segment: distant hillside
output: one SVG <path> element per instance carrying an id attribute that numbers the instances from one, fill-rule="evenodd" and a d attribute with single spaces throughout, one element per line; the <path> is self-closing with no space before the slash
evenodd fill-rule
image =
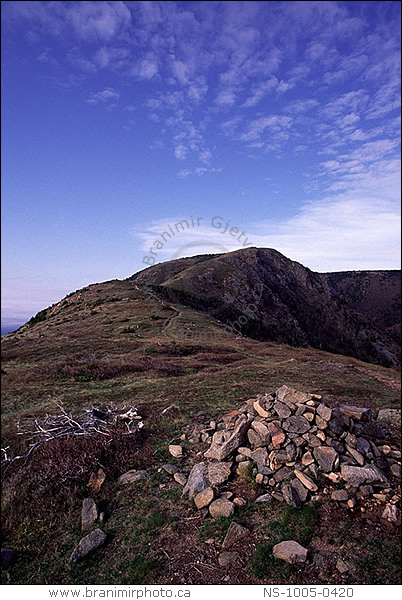
<path id="1" fill-rule="evenodd" d="M 147 285 L 169 299 L 205 312 L 227 324 L 230 330 L 258 339 L 299 346 L 311 347 L 358 358 L 362 360 L 390 366 L 399 364 L 399 350 L 397 334 L 400 329 L 400 272 L 394 271 L 332 273 L 328 274 L 316 273 L 272 249 L 249 248 L 225 254 L 201 256 L 171 261 L 153 266 L 128 278 L 140 285 Z"/>

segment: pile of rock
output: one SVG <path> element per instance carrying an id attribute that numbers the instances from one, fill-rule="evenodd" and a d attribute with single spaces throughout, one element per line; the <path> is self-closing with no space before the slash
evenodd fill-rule
<path id="1" fill-rule="evenodd" d="M 319 499 L 323 481 L 333 488 L 330 496 L 332 500 L 346 504 L 351 508 L 355 507 L 359 499 L 374 495 L 379 491 L 391 492 L 392 482 L 400 478 L 400 451 L 390 445 L 382 445 L 377 441 L 385 434 L 372 418 L 371 409 L 341 405 L 331 408 L 321 401 L 321 396 L 301 392 L 284 385 L 271 394 L 262 395 L 247 401 L 238 409 L 224 416 L 212 438 L 202 440 L 211 444 L 204 454 L 204 461 L 194 465 L 184 486 L 183 494 L 193 499 L 198 508 L 208 508 L 212 516 L 233 514 L 234 506 L 229 492 L 222 496 L 218 489 L 233 475 L 255 478 L 256 482 L 265 488 L 265 493 L 256 501 L 269 501 L 276 499 L 299 509 L 306 501 Z M 385 510 L 394 515 L 395 511 L 387 506 Z"/>

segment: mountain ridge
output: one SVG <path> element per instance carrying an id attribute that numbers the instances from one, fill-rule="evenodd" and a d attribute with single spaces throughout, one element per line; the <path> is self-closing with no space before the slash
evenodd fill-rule
<path id="1" fill-rule="evenodd" d="M 398 335 L 400 331 L 399 307 L 400 303 L 400 271 L 370 271 L 317 273 L 297 262 L 290 260 L 274 249 L 248 248 L 224 254 L 201 255 L 197 257 L 178 259 L 152 266 L 131 276 L 128 280 L 150 287 L 172 301 L 177 301 L 207 313 L 227 324 L 236 323 L 243 317 L 243 323 L 238 332 L 253 338 L 298 346 L 310 346 L 328 351 L 356 357 L 367 361 L 392 366 L 399 364 Z M 378 281 L 373 286 L 373 279 L 383 279 L 382 294 Z M 370 302 L 370 297 L 375 295 L 376 302 Z"/>

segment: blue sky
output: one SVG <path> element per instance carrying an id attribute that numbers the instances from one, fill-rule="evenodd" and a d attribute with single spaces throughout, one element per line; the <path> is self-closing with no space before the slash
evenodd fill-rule
<path id="1" fill-rule="evenodd" d="M 316 271 L 400 268 L 400 2 L 117 2 L 90 2 L 2 2 L 2 155 L 3 213 L 2 319 L 22 322 L 71 291 L 91 283 L 128 276 L 148 265 L 181 256 L 234 250 L 249 246 L 272 247 Z"/>

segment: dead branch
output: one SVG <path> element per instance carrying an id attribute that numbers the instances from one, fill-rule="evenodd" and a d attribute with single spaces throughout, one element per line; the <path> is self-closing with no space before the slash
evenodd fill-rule
<path id="1" fill-rule="evenodd" d="M 41 423 L 37 418 L 28 416 L 17 422 L 17 434 L 26 437 L 29 447 L 28 453 L 11 458 L 8 454 L 9 446 L 1 449 L 2 453 L 1 465 L 6 464 L 6 468 L 17 460 L 28 459 L 34 451 L 47 442 L 69 436 L 103 436 L 112 438 L 114 431 L 120 424 L 125 428 L 124 435 L 132 435 L 138 432 L 143 426 L 142 418 L 138 413 L 136 407 L 124 407 L 120 410 L 112 406 L 108 406 L 104 409 L 93 407 L 73 417 L 70 413 L 66 411 L 62 404 L 57 404 L 58 414 L 52 415 L 47 414 Z"/>

